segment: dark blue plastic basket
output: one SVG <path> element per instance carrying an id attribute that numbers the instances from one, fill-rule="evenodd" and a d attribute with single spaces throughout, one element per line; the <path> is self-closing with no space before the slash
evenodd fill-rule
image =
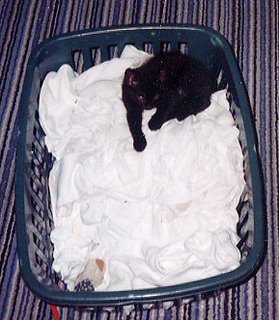
<path id="1" fill-rule="evenodd" d="M 66 34 L 52 38 L 39 45 L 33 52 L 28 63 L 20 105 L 19 124 L 19 134 L 16 170 L 16 221 L 19 258 L 22 276 L 29 287 L 40 297 L 48 302 L 60 305 L 83 306 L 109 305 L 111 306 L 127 304 L 174 300 L 181 298 L 199 298 L 205 294 L 215 292 L 242 283 L 255 273 L 262 261 L 265 249 L 265 225 L 262 181 L 256 144 L 256 137 L 250 108 L 244 84 L 230 45 L 219 33 L 205 27 L 186 25 L 178 26 L 165 26 L 128 27 L 93 31 L 92 30 Z M 241 240 L 238 245 L 241 252 L 241 266 L 234 271 L 206 279 L 173 286 L 142 290 L 106 292 L 69 292 L 60 277 L 52 268 L 53 254 L 53 246 L 50 240 L 50 234 L 53 224 L 48 186 L 49 172 L 52 166 L 52 158 L 46 148 L 44 141 L 44 133 L 38 121 L 38 101 L 42 82 L 49 71 L 57 71 L 62 64 L 70 64 L 78 73 L 96 64 L 118 56 L 126 44 L 133 44 L 139 48 L 151 52 L 157 52 L 163 50 L 181 50 L 204 62 L 218 77 L 219 88 L 228 88 L 228 96 L 231 110 L 240 131 L 240 143 L 243 151 L 246 186 L 238 206 L 239 220 L 237 230 Z"/>

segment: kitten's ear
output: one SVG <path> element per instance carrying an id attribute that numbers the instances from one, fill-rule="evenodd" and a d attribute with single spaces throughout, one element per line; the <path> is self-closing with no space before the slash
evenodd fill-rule
<path id="1" fill-rule="evenodd" d="M 136 70 L 132 69 L 131 70 L 130 68 L 125 71 L 125 80 L 129 86 L 133 87 L 137 86 L 139 82 L 137 72 Z"/>

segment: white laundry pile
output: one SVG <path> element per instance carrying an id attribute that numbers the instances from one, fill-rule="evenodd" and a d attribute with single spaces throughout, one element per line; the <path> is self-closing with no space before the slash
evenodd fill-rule
<path id="1" fill-rule="evenodd" d="M 238 217 L 236 208 L 244 186 L 242 153 L 238 140 L 238 132 L 230 112 L 225 90 L 214 93 L 210 107 L 196 116 L 191 116 L 183 121 L 170 120 L 158 131 L 150 131 L 147 124 L 154 110 L 144 112 L 143 127 L 147 141 L 147 148 L 142 152 L 135 152 L 126 119 L 126 111 L 121 98 L 121 86 L 125 68 L 138 66 L 150 56 L 132 46 L 127 46 L 120 57 L 93 67 L 78 76 L 68 65 L 64 65 L 56 72 L 49 73 L 44 81 L 40 98 L 40 122 L 46 134 L 45 139 L 48 149 L 56 158 L 49 181 L 55 227 L 50 236 L 54 244 L 54 269 L 61 274 L 71 291 L 77 277 L 83 270 L 88 260 L 96 258 L 104 260 L 106 268 L 103 283 L 95 290 L 126 290 L 176 284 L 208 277 L 229 271 L 239 267 L 240 254 L 236 246 L 238 239 L 236 228 Z"/>

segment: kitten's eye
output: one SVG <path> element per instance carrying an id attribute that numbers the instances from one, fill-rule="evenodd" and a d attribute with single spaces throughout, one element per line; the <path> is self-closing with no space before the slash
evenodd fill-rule
<path id="1" fill-rule="evenodd" d="M 128 85 L 132 87 L 136 87 L 139 83 L 137 71 L 136 70 L 128 69 L 125 72 L 125 81 Z"/>
<path id="2" fill-rule="evenodd" d="M 143 103 L 145 100 L 144 96 L 143 95 L 139 95 L 138 98 L 139 102 Z"/>
<path id="3" fill-rule="evenodd" d="M 135 80 L 131 80 L 129 83 L 130 86 L 134 87 L 138 86 L 139 82 L 140 81 L 133 79 Z"/>
<path id="4" fill-rule="evenodd" d="M 155 101 L 160 99 L 160 94 L 156 94 L 153 99 Z"/>
<path id="5" fill-rule="evenodd" d="M 180 96 L 184 96 L 185 98 L 186 94 L 186 90 L 181 87 L 178 87 L 178 93 Z"/>

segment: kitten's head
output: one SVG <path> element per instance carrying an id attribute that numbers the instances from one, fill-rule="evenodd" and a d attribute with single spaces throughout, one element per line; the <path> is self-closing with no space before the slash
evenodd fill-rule
<path id="1" fill-rule="evenodd" d="M 142 107 L 142 109 L 147 109 L 150 103 L 150 97 L 148 87 L 146 82 L 143 78 L 139 70 L 135 69 L 127 69 L 125 73 L 124 80 L 124 82 L 130 93 L 130 95 L 136 103 Z"/>
<path id="2" fill-rule="evenodd" d="M 133 100 L 144 109 L 148 110 L 153 108 L 152 103 L 155 100 L 159 99 L 160 95 L 162 91 L 162 84 L 165 77 L 164 71 L 158 75 L 152 74 L 144 74 L 140 70 L 136 69 L 127 69 L 124 78 L 124 82 L 133 97 Z"/>

